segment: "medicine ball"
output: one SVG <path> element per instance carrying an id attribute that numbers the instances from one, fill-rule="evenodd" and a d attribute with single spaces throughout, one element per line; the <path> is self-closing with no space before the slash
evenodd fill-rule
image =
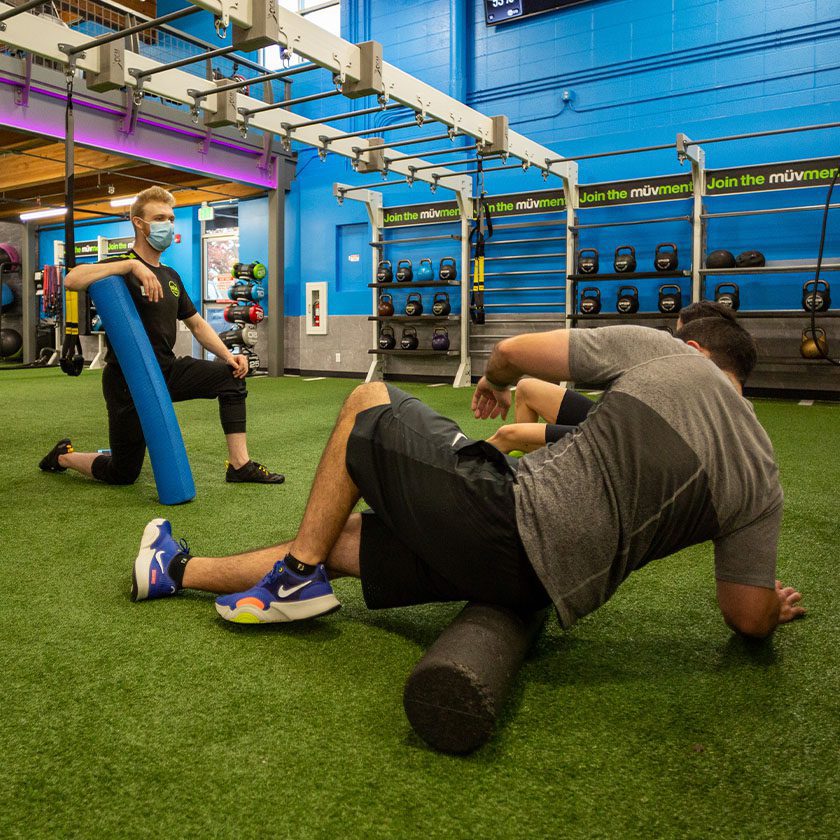
<path id="1" fill-rule="evenodd" d="M 2 287 L 2 292 L 0 295 L 0 311 L 5 311 L 11 307 L 14 304 L 15 298 L 14 292 L 10 286 L 3 284 Z"/>
<path id="2" fill-rule="evenodd" d="M 754 250 L 749 250 L 741 253 L 735 258 L 736 266 L 742 268 L 757 267 L 761 267 L 765 265 L 765 257 L 761 252 Z"/>
<path id="3" fill-rule="evenodd" d="M 616 248 L 614 258 L 614 269 L 616 273 L 630 273 L 636 270 L 636 262 L 635 249 L 631 246 L 627 245 Z"/>
<path id="4" fill-rule="evenodd" d="M 736 267 L 736 261 L 734 256 L 730 251 L 723 249 L 719 249 L 709 253 L 706 258 L 706 267 L 713 269 L 724 269 Z"/>
<path id="5" fill-rule="evenodd" d="M 21 334 L 15 329 L 5 328 L 0 331 L 0 358 L 7 359 L 13 359 L 18 357 L 21 353 L 23 343 Z"/>

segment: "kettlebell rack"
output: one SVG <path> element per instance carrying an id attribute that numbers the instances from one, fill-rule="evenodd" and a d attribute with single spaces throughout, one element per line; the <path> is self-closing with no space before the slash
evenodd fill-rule
<path id="1" fill-rule="evenodd" d="M 472 213 L 472 201 L 464 191 L 457 191 L 458 219 L 417 224 L 420 229 L 433 225 L 459 225 L 459 233 L 390 237 L 386 236 L 386 231 L 406 228 L 386 228 L 382 194 L 371 189 L 342 191 L 346 185 L 335 184 L 334 193 L 364 203 L 373 234 L 369 243 L 371 250 L 371 281 L 367 285 L 372 291 L 372 314 L 367 318 L 372 325 L 369 355 L 373 356 L 366 378 L 366 382 L 383 380 L 388 373 L 387 357 L 402 357 L 458 359 L 458 367 L 453 379 L 453 387 L 469 387 L 471 383 L 469 351 L 469 322 L 463 313 L 467 312 L 466 283 L 462 275 L 469 259 L 469 223 Z M 410 264 L 411 280 L 399 281 L 399 273 L 387 281 L 380 281 L 378 274 L 385 254 L 392 248 L 448 241 L 459 245 L 458 260 L 453 255 L 457 277 L 451 280 L 429 279 L 414 279 L 415 266 Z M 454 306 L 447 315 L 432 315 L 430 306 L 419 315 L 399 314 L 395 307 L 393 314 L 378 314 L 382 294 L 409 296 L 418 289 L 432 289 L 439 292 L 457 289 L 460 305 L 457 312 Z M 401 347 L 385 348 L 379 345 L 383 327 L 392 324 L 398 324 L 408 330 L 426 327 L 432 330 L 449 325 L 458 325 L 459 345 L 445 349 L 433 349 L 430 338 L 423 338 L 424 345 L 409 350 Z M 404 258 L 396 264 L 410 262 Z M 434 263 L 430 270 L 435 277 Z M 424 262 L 431 260 L 427 257 L 423 257 Z"/>

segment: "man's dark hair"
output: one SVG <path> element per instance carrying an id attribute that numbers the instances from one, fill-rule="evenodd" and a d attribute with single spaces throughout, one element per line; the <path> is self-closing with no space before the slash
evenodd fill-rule
<path id="1" fill-rule="evenodd" d="M 680 310 L 679 315 L 679 319 L 683 325 L 692 321 L 709 317 L 719 317 L 733 322 L 737 320 L 735 310 L 715 301 L 705 300 L 700 300 L 689 305 Z"/>
<path id="2" fill-rule="evenodd" d="M 743 385 L 755 366 L 757 359 L 756 345 L 751 335 L 737 322 L 723 317 L 714 316 L 696 319 L 686 323 L 675 333 L 675 337 L 685 342 L 691 340 L 710 353 L 711 360 L 722 370 L 734 374 L 738 381 Z"/>

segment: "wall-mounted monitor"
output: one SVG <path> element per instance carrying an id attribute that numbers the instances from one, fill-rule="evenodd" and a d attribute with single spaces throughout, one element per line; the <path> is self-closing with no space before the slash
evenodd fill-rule
<path id="1" fill-rule="evenodd" d="M 517 20 L 523 18 L 552 11 L 561 8 L 580 4 L 591 0 L 484 0 L 486 23 L 490 25 L 496 25 Z"/>

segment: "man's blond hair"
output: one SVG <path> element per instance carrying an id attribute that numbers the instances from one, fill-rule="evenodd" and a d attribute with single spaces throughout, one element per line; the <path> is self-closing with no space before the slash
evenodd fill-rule
<path id="1" fill-rule="evenodd" d="M 147 204 L 154 202 L 166 203 L 171 207 L 175 206 L 176 200 L 172 193 L 159 186 L 152 186 L 138 193 L 130 208 L 130 214 L 131 218 L 138 217 L 143 218 L 143 212 Z"/>

